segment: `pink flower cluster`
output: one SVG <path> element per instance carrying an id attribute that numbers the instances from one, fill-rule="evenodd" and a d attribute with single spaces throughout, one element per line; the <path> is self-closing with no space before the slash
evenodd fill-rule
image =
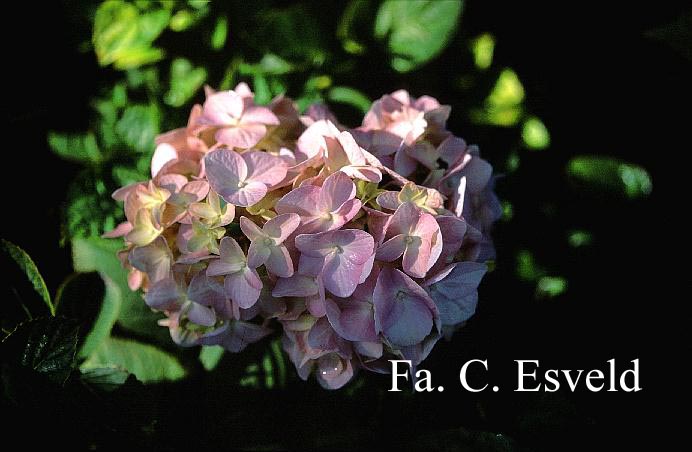
<path id="1" fill-rule="evenodd" d="M 475 312 L 478 285 L 487 268 L 482 263 L 494 253 L 488 230 L 499 214 L 490 164 L 479 157 L 478 149 L 445 129 L 450 108 L 427 96 L 414 99 L 405 91 L 397 91 L 374 102 L 359 128 L 344 128 L 323 105 L 312 105 L 302 117 L 290 99 L 278 96 L 268 107 L 256 105 L 249 87 L 241 82 L 233 91 L 217 92 L 208 89 L 205 104 L 193 107 L 187 126 L 159 136 L 151 165 L 151 180 L 121 188 L 112 195 L 123 203 L 127 220 L 106 236 L 123 236 L 128 247 L 119 254 L 128 269 L 131 290 L 143 289 L 146 303 L 167 317 L 159 323 L 168 327 L 174 342 L 186 346 L 218 344 L 235 353 L 270 334 L 273 326 L 282 326 L 284 348 L 304 380 L 312 373 L 325 388 L 339 388 L 348 382 L 359 368 L 386 373 L 389 359 L 407 359 L 418 365 L 427 356 L 438 339 L 462 325 Z"/>

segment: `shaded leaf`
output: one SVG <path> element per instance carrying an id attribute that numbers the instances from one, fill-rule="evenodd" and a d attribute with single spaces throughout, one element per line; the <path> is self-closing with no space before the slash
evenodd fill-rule
<path id="1" fill-rule="evenodd" d="M 539 150 L 547 148 L 550 144 L 550 135 L 544 123 L 538 118 L 533 116 L 526 119 L 522 127 L 522 138 L 526 146 L 530 149 Z"/>
<path id="2" fill-rule="evenodd" d="M 226 17 L 219 17 L 216 21 L 211 37 L 210 44 L 213 50 L 221 50 L 224 46 L 226 42 L 228 31 L 228 23 Z"/>
<path id="3" fill-rule="evenodd" d="M 43 374 L 56 383 L 63 384 L 67 379 L 72 370 L 78 341 L 78 329 L 76 322 L 60 317 L 50 317 L 31 320 L 18 326 L 8 337 L 3 340 L 1 348 L 2 362 L 9 366 L 16 366 Z"/>
<path id="4" fill-rule="evenodd" d="M 4 239 L 0 239 L 0 245 L 3 255 L 3 260 L 6 264 L 18 268 L 21 274 L 31 286 L 35 292 L 40 298 L 48 309 L 51 315 L 55 315 L 55 308 L 52 301 L 44 280 L 30 256 L 22 249 L 14 244 Z M 24 300 L 17 286 L 16 291 L 23 305 L 25 301 L 29 303 L 30 299 Z M 29 311 L 29 306 L 24 305 L 24 309 Z M 39 312 L 34 312 L 29 315 L 40 314 Z M 4 265 L 5 270 L 10 268 Z M 7 281 L 10 285 L 14 283 Z"/>
<path id="5" fill-rule="evenodd" d="M 149 383 L 168 380 L 173 381 L 178 380 L 185 376 L 186 371 L 174 356 L 151 345 L 131 340 L 110 337 L 104 341 L 99 346 L 79 368 L 83 371 L 96 368 L 111 367 L 117 367 L 126 370 L 136 376 L 137 379 L 144 383 Z"/>
<path id="6" fill-rule="evenodd" d="M 81 374 L 81 381 L 88 385 L 103 391 L 110 392 L 117 389 L 126 382 L 131 373 L 117 367 L 105 367 L 101 368 L 84 369 Z"/>
<path id="7" fill-rule="evenodd" d="M 99 314 L 91 330 L 87 336 L 79 352 L 80 358 L 86 358 L 109 336 L 112 328 L 119 316 L 121 306 L 124 296 L 120 287 L 106 275 L 102 273 L 102 277 L 105 284 L 105 293 Z"/>
<path id="8" fill-rule="evenodd" d="M 573 183 L 581 187 L 609 193 L 623 195 L 631 199 L 644 197 L 650 194 L 652 190 L 652 182 L 648 173 L 643 167 L 611 157 L 599 156 L 592 156 L 576 156 L 569 161 L 567 167 L 568 173 Z"/>

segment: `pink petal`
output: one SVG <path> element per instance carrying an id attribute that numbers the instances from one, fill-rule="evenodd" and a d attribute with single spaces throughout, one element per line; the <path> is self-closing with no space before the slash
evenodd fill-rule
<path id="1" fill-rule="evenodd" d="M 169 310 L 176 309 L 183 300 L 184 295 L 183 295 L 177 282 L 171 277 L 169 277 L 152 284 L 144 298 L 147 305 L 152 308 L 158 310 Z"/>
<path id="2" fill-rule="evenodd" d="M 429 238 L 413 237 L 413 242 L 407 245 L 403 255 L 402 266 L 405 272 L 412 277 L 420 278 L 424 277 L 429 268 L 428 264 L 430 259 L 431 243 Z"/>
<path id="3" fill-rule="evenodd" d="M 251 106 L 246 109 L 242 114 L 240 122 L 243 124 L 257 123 L 269 125 L 279 125 L 279 120 L 275 114 L 268 108 L 260 106 Z"/>
<path id="4" fill-rule="evenodd" d="M 261 201 L 268 191 L 266 185 L 261 182 L 251 181 L 246 183 L 246 185 L 239 189 L 234 193 L 228 195 L 225 199 L 232 204 L 243 207 L 251 206 Z"/>
<path id="5" fill-rule="evenodd" d="M 268 186 L 276 185 L 286 177 L 288 166 L 284 160 L 269 153 L 258 151 L 243 153 L 242 157 L 245 161 L 248 169 L 248 175 L 247 179 L 252 181 L 261 182 Z"/>
<path id="6" fill-rule="evenodd" d="M 247 149 L 256 145 L 266 134 L 266 126 L 254 123 L 252 124 L 243 124 L 236 126 L 230 126 L 224 127 L 218 130 L 215 135 L 215 139 L 220 143 L 222 143 L 232 148 L 235 147 L 243 149 Z"/>
<path id="7" fill-rule="evenodd" d="M 337 210 L 346 202 L 354 198 L 356 194 L 356 189 L 355 185 L 347 175 L 341 172 L 336 172 L 325 179 L 320 192 L 318 208 L 320 212 L 332 212 Z"/>
<path id="8" fill-rule="evenodd" d="M 254 242 L 254 241 L 263 240 L 266 236 L 262 229 L 257 226 L 254 222 L 246 217 L 242 216 L 240 219 L 240 228 L 247 238 Z"/>
<path id="9" fill-rule="evenodd" d="M 203 305 L 211 307 L 224 318 L 232 318 L 232 313 L 230 303 L 226 294 L 224 287 L 213 279 L 208 277 L 203 271 L 197 273 L 190 282 L 187 292 L 187 299 Z"/>
<path id="10" fill-rule="evenodd" d="M 337 254 L 326 258 L 321 277 L 327 290 L 336 296 L 341 297 L 348 297 L 353 293 L 359 281 L 362 271 L 363 264 L 357 264 L 347 258 L 342 254 Z"/>
<path id="11" fill-rule="evenodd" d="M 405 202 L 400 205 L 394 213 L 388 226 L 387 237 L 394 235 L 401 234 L 409 235 L 414 227 L 416 226 L 422 213 L 418 207 L 411 202 Z"/>
<path id="12" fill-rule="evenodd" d="M 390 268 L 383 268 L 379 275 L 373 296 L 375 309 L 375 327 L 377 332 L 382 332 L 391 343 L 397 346 L 408 346 L 420 343 L 430 334 L 437 314 L 437 310 L 432 300 L 420 286 L 399 270 Z"/>
<path id="13" fill-rule="evenodd" d="M 351 134 L 347 131 L 342 131 L 337 137 L 338 142 L 343 150 L 350 165 L 365 165 L 366 163 L 362 150 L 358 145 Z"/>
<path id="14" fill-rule="evenodd" d="M 247 264 L 250 268 L 256 268 L 266 263 L 270 256 L 273 247 L 266 246 L 263 242 L 259 241 L 252 241 L 248 249 Z"/>
<path id="15" fill-rule="evenodd" d="M 293 275 L 294 272 L 292 259 L 286 247 L 282 245 L 271 247 L 269 256 L 265 263 L 266 268 L 270 273 L 283 278 L 287 278 Z"/>
<path id="16" fill-rule="evenodd" d="M 147 274 L 152 283 L 154 283 L 168 277 L 171 271 L 173 256 L 164 238 L 159 237 L 147 246 L 133 248 L 128 255 L 128 259 L 131 265 Z"/>
<path id="17" fill-rule="evenodd" d="M 170 161 L 178 159 L 178 153 L 176 149 L 168 143 L 160 143 L 156 148 L 154 153 L 152 157 L 151 166 L 151 174 L 152 178 L 156 177 L 156 176 L 163 166 Z"/>
<path id="18" fill-rule="evenodd" d="M 225 349 L 233 353 L 237 353 L 245 349 L 248 345 L 256 342 L 269 335 L 272 331 L 268 328 L 251 323 L 240 321 L 233 321 L 230 324 L 228 333 L 222 343 Z"/>
<path id="19" fill-rule="evenodd" d="M 213 310 L 207 307 L 202 305 L 195 302 L 191 302 L 188 306 L 186 314 L 188 318 L 194 324 L 211 327 L 216 323 L 216 316 Z"/>
<path id="20" fill-rule="evenodd" d="M 400 204 L 398 197 L 399 192 L 395 191 L 386 191 L 379 194 L 376 199 L 377 203 L 383 208 L 395 211 Z"/>
<path id="21" fill-rule="evenodd" d="M 392 216 L 383 212 L 364 206 L 363 207 L 367 214 L 367 220 L 368 230 L 373 236 L 378 245 L 384 241 L 389 222 Z"/>
<path id="22" fill-rule="evenodd" d="M 350 341 L 377 341 L 378 337 L 375 331 L 374 312 L 372 303 L 360 302 L 351 299 L 338 303 L 330 299 L 326 299 L 326 314 L 330 323 L 339 336 Z"/>
<path id="23" fill-rule="evenodd" d="M 279 278 L 276 283 L 272 291 L 272 297 L 305 297 L 315 295 L 318 293 L 318 288 L 317 284 L 313 278 L 296 273 L 289 278 Z"/>
<path id="24" fill-rule="evenodd" d="M 214 191 L 228 201 L 227 196 L 235 194 L 239 190 L 241 182 L 244 182 L 248 173 L 247 165 L 241 156 L 235 151 L 224 149 L 221 149 L 209 152 L 204 158 L 206 173 L 209 183 Z"/>
<path id="25" fill-rule="evenodd" d="M 295 213 L 299 215 L 302 221 L 308 221 L 320 214 L 318 206 L 320 191 L 320 187 L 312 185 L 303 185 L 286 194 L 276 203 L 275 208 L 276 212 L 280 214 Z"/>
<path id="26" fill-rule="evenodd" d="M 317 277 L 321 273 L 324 266 L 324 257 L 310 257 L 305 254 L 301 254 L 299 258 L 298 272 L 303 275 L 314 277 Z"/>
<path id="27" fill-rule="evenodd" d="M 133 227 L 131 223 L 126 221 L 119 224 L 112 230 L 103 234 L 101 237 L 106 238 L 115 238 L 122 237 L 126 235 L 131 231 Z"/>
<path id="28" fill-rule="evenodd" d="M 399 149 L 395 155 L 394 162 L 394 170 L 398 173 L 405 177 L 409 176 L 411 174 L 417 169 L 418 161 L 413 158 L 406 152 L 405 148 L 401 148 L 403 149 Z"/>
<path id="29" fill-rule="evenodd" d="M 358 166 L 351 165 L 340 168 L 339 172 L 342 172 L 352 178 L 373 182 L 377 183 L 381 181 L 382 177 L 382 173 L 377 168 L 370 166 Z"/>
<path id="30" fill-rule="evenodd" d="M 466 150 L 467 146 L 466 142 L 461 138 L 451 135 L 438 146 L 437 150 L 440 155 L 440 158 L 447 163 L 448 167 L 454 164 L 463 154 Z"/>
<path id="31" fill-rule="evenodd" d="M 385 262 L 391 262 L 401 257 L 406 249 L 406 245 L 405 241 L 406 237 L 402 234 L 398 234 L 388 240 L 378 247 L 376 254 L 376 259 Z"/>
<path id="32" fill-rule="evenodd" d="M 226 292 L 230 297 L 240 308 L 247 309 L 254 305 L 258 300 L 262 287 L 262 283 L 256 271 L 247 267 L 242 270 L 231 274 L 226 275 L 224 285 Z"/>
<path id="33" fill-rule="evenodd" d="M 267 221 L 263 226 L 263 230 L 266 235 L 274 239 L 276 244 L 278 245 L 284 242 L 288 236 L 290 236 L 300 224 L 300 216 L 294 213 L 288 213 L 279 215 Z"/>
<path id="34" fill-rule="evenodd" d="M 208 96 L 203 105 L 203 110 L 202 115 L 198 121 L 200 124 L 221 126 L 230 124 L 235 119 L 240 118 L 243 113 L 244 105 L 242 97 L 233 91 L 217 92 Z"/>

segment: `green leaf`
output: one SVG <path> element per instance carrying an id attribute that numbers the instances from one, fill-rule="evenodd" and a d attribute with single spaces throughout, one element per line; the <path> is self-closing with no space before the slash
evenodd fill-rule
<path id="1" fill-rule="evenodd" d="M 85 340 L 79 352 L 80 358 L 86 358 L 109 336 L 113 326 L 119 317 L 122 302 L 125 297 L 121 288 L 105 274 L 101 274 L 106 288 L 105 293 L 99 314 L 94 325 Z"/>
<path id="2" fill-rule="evenodd" d="M 160 114 L 158 108 L 153 104 L 147 105 L 133 105 L 126 108 L 122 116 L 116 124 L 116 132 L 128 146 L 138 152 L 147 153 L 153 150 L 155 137 L 159 134 L 160 120 Z"/>
<path id="3" fill-rule="evenodd" d="M 174 356 L 151 345 L 131 340 L 110 337 L 104 341 L 80 367 L 82 371 L 90 369 L 109 367 L 117 367 L 126 370 L 134 375 L 139 380 L 144 383 L 179 380 L 185 376 L 186 371 Z"/>
<path id="4" fill-rule="evenodd" d="M 643 167 L 611 157 L 593 156 L 576 156 L 568 162 L 567 170 L 572 181 L 578 186 L 612 194 L 622 195 L 631 199 L 644 197 L 650 194 L 652 190 L 652 183 L 649 174 Z"/>
<path id="5" fill-rule="evenodd" d="M 400 72 L 407 72 L 414 69 L 436 57 L 445 47 L 455 32 L 463 7 L 463 2 L 459 0 L 414 0 L 405 2 L 394 0 L 385 0 L 380 7 L 375 22 L 375 37 L 381 40 L 387 39 L 388 48 L 392 56 L 391 64 L 394 69 Z"/>
<path id="6" fill-rule="evenodd" d="M 210 44 L 213 50 L 221 50 L 224 46 L 226 42 L 228 31 L 228 23 L 226 17 L 222 16 L 217 18 L 211 37 Z"/>
<path id="7" fill-rule="evenodd" d="M 327 97 L 330 101 L 350 105 L 364 113 L 368 111 L 372 103 L 368 97 L 361 92 L 353 88 L 341 86 L 336 86 L 331 88 L 327 94 Z"/>
<path id="8" fill-rule="evenodd" d="M 20 325 L 2 342 L 2 362 L 10 366 L 17 366 L 43 374 L 56 383 L 63 384 L 68 378 L 73 366 L 78 340 L 78 328 L 75 322 L 59 317 L 33 319 Z"/>
<path id="9" fill-rule="evenodd" d="M 165 9 L 160 9 L 142 13 L 133 5 L 127 2 L 105 1 L 98 8 L 95 15 L 92 42 L 100 65 L 104 66 L 112 64 L 118 69 L 128 69 L 155 62 L 163 58 L 164 54 L 163 50 L 151 47 L 153 42 L 167 26 L 170 18 L 170 12 Z"/>
<path id="10" fill-rule="evenodd" d="M 0 248 L 7 260 L 12 261 L 20 270 L 23 275 L 43 301 L 48 308 L 51 315 L 55 315 L 55 308 L 53 304 L 48 290 L 44 280 L 30 256 L 22 249 L 16 245 L 4 239 L 0 239 Z"/>
<path id="11" fill-rule="evenodd" d="M 512 69 L 507 68 L 502 70 L 491 92 L 484 102 L 484 108 L 481 110 L 476 109 L 471 111 L 472 120 L 477 123 L 508 127 L 516 125 L 519 121 L 523 113 L 522 103 L 525 95 L 524 89 L 517 75 Z"/>
<path id="12" fill-rule="evenodd" d="M 99 389 L 106 392 L 111 392 L 118 389 L 120 387 L 125 383 L 131 374 L 121 368 L 115 367 L 107 367 L 103 368 L 83 369 L 81 376 L 81 381 L 88 385 Z"/>
<path id="13" fill-rule="evenodd" d="M 536 298 L 550 298 L 558 296 L 567 290 L 567 281 L 565 278 L 561 277 L 544 276 L 538 280 L 536 288 Z"/>
<path id="14" fill-rule="evenodd" d="M 75 161 L 81 163 L 88 163 L 97 164 L 102 162 L 103 158 L 96 141 L 94 134 L 90 132 L 83 134 L 65 134 L 53 132 L 49 132 L 48 137 L 48 143 L 52 150 L 59 156 L 67 160 Z"/>
<path id="15" fill-rule="evenodd" d="M 577 248 L 590 245 L 593 239 L 592 235 L 590 232 L 582 230 L 573 230 L 568 233 L 568 242 L 572 247 Z"/>
<path id="16" fill-rule="evenodd" d="M 207 76 L 206 70 L 202 67 L 195 68 L 186 58 L 177 58 L 172 61 L 170 71 L 170 88 L 164 97 L 164 101 L 169 105 L 175 107 L 179 107 L 185 104 L 196 92 L 203 84 Z"/>
<path id="17" fill-rule="evenodd" d="M 108 282 L 106 286 L 108 296 L 114 296 L 119 293 L 122 298 L 120 302 L 118 320 L 119 325 L 128 330 L 161 340 L 169 340 L 167 330 L 157 325 L 157 321 L 162 315 L 153 312 L 144 302 L 140 293 L 131 291 L 127 283 L 127 271 L 123 268 L 117 256 L 117 252 L 123 247 L 122 240 L 92 237 L 73 239 L 72 247 L 73 265 L 76 271 L 85 272 L 98 271 L 104 280 L 109 279 L 118 287 L 118 291 L 108 292 Z"/>
<path id="18" fill-rule="evenodd" d="M 541 150 L 547 148 L 550 144 L 550 135 L 547 128 L 539 118 L 533 116 L 525 119 L 522 129 L 522 138 L 527 147 L 534 150 Z"/>
<path id="19" fill-rule="evenodd" d="M 521 280 L 528 281 L 534 281 L 545 275 L 546 271 L 536 261 L 532 253 L 527 250 L 520 250 L 516 257 L 517 267 L 516 269 L 517 275 Z"/>
<path id="20" fill-rule="evenodd" d="M 483 33 L 472 41 L 471 46 L 475 65 L 478 69 L 483 70 L 487 69 L 491 66 L 493 58 L 495 43 L 494 37 L 488 33 Z"/>
<path id="21" fill-rule="evenodd" d="M 260 61 L 258 67 L 264 74 L 273 75 L 283 75 L 288 73 L 293 70 L 293 65 L 288 62 L 277 55 L 272 53 L 266 53 Z"/>
<path id="22" fill-rule="evenodd" d="M 224 352 L 224 347 L 216 345 L 218 346 L 202 346 L 200 352 L 199 359 L 206 371 L 210 371 L 214 370 L 220 361 L 223 356 Z"/>

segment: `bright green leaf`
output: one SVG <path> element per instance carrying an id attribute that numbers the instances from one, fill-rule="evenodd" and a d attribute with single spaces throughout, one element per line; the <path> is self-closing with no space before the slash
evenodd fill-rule
<path id="1" fill-rule="evenodd" d="M 516 271 L 519 278 L 525 281 L 533 281 L 543 276 L 546 272 L 536 261 L 532 253 L 527 250 L 520 250 L 516 256 L 517 266 Z"/>
<path id="2" fill-rule="evenodd" d="M 55 308 L 53 304 L 48 290 L 44 280 L 30 256 L 22 248 L 4 239 L 0 239 L 0 248 L 3 254 L 7 256 L 17 266 L 36 292 L 45 303 L 48 308 L 51 315 L 55 315 Z"/>
<path id="3" fill-rule="evenodd" d="M 330 101 L 350 105 L 364 113 L 368 111 L 372 103 L 370 99 L 361 92 L 353 88 L 342 86 L 335 86 L 328 91 L 327 97 Z"/>
<path id="4" fill-rule="evenodd" d="M 187 29 L 194 24 L 195 20 L 195 16 L 191 12 L 187 10 L 180 10 L 170 18 L 169 27 L 174 31 L 178 32 L 183 31 Z"/>
<path id="5" fill-rule="evenodd" d="M 101 273 L 105 286 L 105 293 L 99 314 L 91 330 L 87 336 L 79 352 L 80 358 L 87 358 L 110 334 L 112 328 L 119 316 L 123 298 L 122 288 L 119 286 L 105 274 Z"/>
<path id="6" fill-rule="evenodd" d="M 567 281 L 565 278 L 561 277 L 544 276 L 538 280 L 536 288 L 536 296 L 539 298 L 550 298 L 558 296 L 567 290 Z"/>
<path id="7" fill-rule="evenodd" d="M 127 2 L 111 1 L 104 1 L 98 8 L 95 15 L 92 41 L 99 63 L 103 66 L 113 64 L 118 69 L 128 69 L 155 62 L 163 58 L 164 54 L 163 50 L 151 47 L 153 42 L 167 26 L 170 18 L 170 12 L 165 9 L 160 9 L 142 13 L 133 5 Z"/>
<path id="8" fill-rule="evenodd" d="M 511 69 L 507 68 L 501 72 L 491 92 L 484 102 L 484 108 L 481 110 L 472 110 L 471 115 L 472 119 L 477 123 L 508 127 L 516 125 L 519 121 L 523 112 L 522 104 L 525 95 L 523 86 L 520 81 L 516 73 Z"/>
<path id="9" fill-rule="evenodd" d="M 275 75 L 282 75 L 291 72 L 293 69 L 293 65 L 288 62 L 277 55 L 272 53 L 266 53 L 262 58 L 259 63 L 259 68 L 264 74 Z"/>
<path id="10" fill-rule="evenodd" d="M 142 298 L 139 292 L 132 292 L 127 284 L 127 271 L 123 268 L 116 254 L 122 247 L 122 240 L 117 239 L 104 239 L 97 237 L 91 237 L 87 239 L 81 238 L 73 239 L 72 246 L 73 267 L 76 271 L 83 272 L 98 271 L 102 276 L 106 275 L 117 285 L 122 299 L 119 310 L 118 322 L 123 328 L 140 334 L 159 339 L 165 339 L 168 334 L 167 329 L 157 326 L 157 320 L 162 316 L 151 311 Z"/>
<path id="11" fill-rule="evenodd" d="M 164 100 L 167 104 L 175 107 L 179 107 L 185 104 L 196 92 L 203 84 L 207 76 L 206 70 L 202 67 L 195 68 L 186 58 L 176 58 L 171 62 L 170 77 L 170 89 L 165 95 Z"/>
<path id="12" fill-rule="evenodd" d="M 217 18 L 216 23 L 213 30 L 210 43 L 213 50 L 221 50 L 224 46 L 226 42 L 227 38 L 228 30 L 228 23 L 226 18 L 227 17 L 224 16 Z"/>
<path id="13" fill-rule="evenodd" d="M 483 33 L 472 41 L 471 46 L 475 64 L 477 68 L 484 70 L 490 67 L 492 63 L 495 44 L 495 39 L 490 33 Z"/>
<path id="14" fill-rule="evenodd" d="M 105 340 L 79 368 L 83 370 L 110 367 L 116 367 L 127 370 L 143 383 L 150 383 L 168 380 L 173 381 L 183 378 L 187 372 L 174 356 L 151 345 L 131 340 L 110 337 Z"/>
<path id="15" fill-rule="evenodd" d="M 220 361 L 223 356 L 225 349 L 221 346 L 202 346 L 200 352 L 199 359 L 206 371 L 210 371 L 214 370 Z"/>
<path id="16" fill-rule="evenodd" d="M 550 144 L 550 135 L 547 128 L 539 118 L 533 116 L 525 119 L 522 129 L 522 138 L 524 142 L 529 149 L 539 150 L 547 148 Z"/>
<path id="17" fill-rule="evenodd" d="M 434 58 L 444 49 L 456 30 L 463 5 L 462 0 L 417 0 L 407 1 L 385 0 L 380 7 L 375 22 L 375 37 L 381 40 L 387 40 L 389 50 L 392 55 L 392 65 L 398 72 L 406 72 L 412 70 Z"/>
<path id="18" fill-rule="evenodd" d="M 569 175 L 576 184 L 601 191 L 623 195 L 631 199 L 644 197 L 650 194 L 652 190 L 651 178 L 646 170 L 640 166 L 622 161 L 613 157 L 593 156 L 577 156 L 570 160 L 567 167 Z"/>
<path id="19" fill-rule="evenodd" d="M 83 163 L 88 163 L 97 164 L 102 162 L 102 155 L 97 144 L 94 134 L 90 132 L 85 134 L 72 135 L 53 132 L 49 132 L 48 137 L 48 144 L 55 153 L 61 157 L 67 160 Z"/>

